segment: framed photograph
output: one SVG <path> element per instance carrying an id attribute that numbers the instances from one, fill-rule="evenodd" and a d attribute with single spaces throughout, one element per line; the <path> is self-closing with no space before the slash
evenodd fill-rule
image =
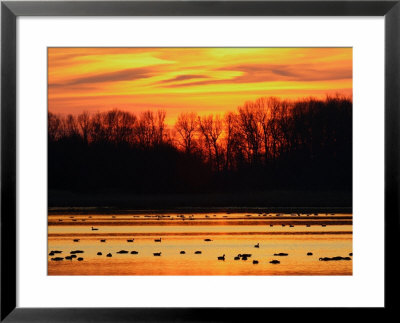
<path id="1" fill-rule="evenodd" d="M 395 300 L 388 294 L 398 280 L 392 262 L 398 231 L 399 10 L 399 1 L 254 1 L 210 1 L 38 2 L 6 1 L 2 2 L 1 205 L 1 320 L 70 322 L 99 321 L 234 321 L 252 315 L 281 315 L 275 308 L 393 308 Z"/>

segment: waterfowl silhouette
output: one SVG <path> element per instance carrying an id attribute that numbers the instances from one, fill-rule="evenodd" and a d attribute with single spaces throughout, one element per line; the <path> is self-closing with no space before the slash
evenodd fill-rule
<path id="1" fill-rule="evenodd" d="M 157 252 L 159 253 L 153 253 L 154 256 L 161 256 L 161 252 Z"/>
<path id="2" fill-rule="evenodd" d="M 126 254 L 129 252 L 125 250 L 121 250 L 116 253 L 121 254 Z"/>
<path id="3" fill-rule="evenodd" d="M 258 260 L 253 260 L 253 264 L 258 264 L 259 263 Z"/>
<path id="4" fill-rule="evenodd" d="M 71 258 L 76 258 L 78 257 L 74 254 L 70 255 Z"/>
<path id="5" fill-rule="evenodd" d="M 109 253 L 105 256 L 108 257 L 112 257 L 112 255 L 113 254 Z"/>
<path id="6" fill-rule="evenodd" d="M 278 260 L 273 260 L 269 262 L 272 264 L 278 264 L 281 262 Z"/>
<path id="7" fill-rule="evenodd" d="M 138 254 L 138 251 L 131 251 L 131 254 Z"/>
<path id="8" fill-rule="evenodd" d="M 92 227 L 91 228 L 92 231 L 96 231 L 100 229 Z"/>
<path id="9" fill-rule="evenodd" d="M 97 255 L 100 256 L 102 255 L 102 252 L 98 252 Z"/>
<path id="10" fill-rule="evenodd" d="M 234 256 L 234 260 L 240 260 L 240 256 L 236 256 L 235 258 Z"/>
<path id="11" fill-rule="evenodd" d="M 52 261 L 61 261 L 65 258 L 61 257 L 54 257 L 56 258 L 51 258 Z"/>
<path id="12" fill-rule="evenodd" d="M 247 256 L 242 255 L 242 260 L 247 260 Z"/>
<path id="13" fill-rule="evenodd" d="M 309 223 L 308 225 L 307 223 L 306 227 L 310 227 Z"/>
<path id="14" fill-rule="evenodd" d="M 288 226 L 293 227 L 295 226 L 291 224 L 291 225 Z"/>
<path id="15" fill-rule="evenodd" d="M 79 239 L 74 239 L 73 242 L 79 242 L 81 240 Z"/>
<path id="16" fill-rule="evenodd" d="M 271 225 L 270 223 L 270 227 L 273 227 L 272 223 Z"/>
<path id="17" fill-rule="evenodd" d="M 345 260 L 347 261 L 352 259 L 349 257 L 345 257 L 337 256 L 335 257 L 331 257 L 333 258 L 327 257 L 321 257 L 320 256 L 319 261 L 334 261 Z"/>
<path id="18" fill-rule="evenodd" d="M 325 227 L 326 227 L 326 224 L 323 224 L 320 226 Z"/>
<path id="19" fill-rule="evenodd" d="M 288 256 L 288 253 L 275 253 L 274 256 Z"/>
<path id="20" fill-rule="evenodd" d="M 250 257 L 253 255 L 251 254 L 242 254 L 239 256 L 246 257 Z"/>
<path id="21" fill-rule="evenodd" d="M 76 259 L 79 261 L 81 261 L 85 258 L 80 257 Z"/>
<path id="22" fill-rule="evenodd" d="M 208 242 L 213 240 L 208 238 L 207 238 L 203 240 L 206 241 Z"/>
<path id="23" fill-rule="evenodd" d="M 259 243 L 255 244 L 257 245 L 254 245 L 255 248 L 259 248 Z"/>
<path id="24" fill-rule="evenodd" d="M 307 255 L 310 256 L 314 254 L 312 252 L 308 252 Z"/>
<path id="25" fill-rule="evenodd" d="M 185 251 L 180 251 L 180 254 L 185 254 Z"/>
<path id="26" fill-rule="evenodd" d="M 201 251 L 195 251 L 194 254 L 201 254 L 203 252 Z"/>
<path id="27" fill-rule="evenodd" d="M 106 242 L 106 239 L 101 239 L 100 242 Z"/>
<path id="28" fill-rule="evenodd" d="M 134 242 L 134 239 L 128 239 L 127 242 Z"/>
<path id="29" fill-rule="evenodd" d="M 65 259 L 68 260 L 72 260 L 72 257 L 70 256 L 66 256 Z"/>
<path id="30" fill-rule="evenodd" d="M 353 256 L 353 255 L 352 251 L 350 254 L 349 252 L 349 256 Z"/>
<path id="31" fill-rule="evenodd" d="M 225 258 L 225 253 L 223 256 L 219 256 L 218 259 L 219 260 L 223 260 L 224 262 Z"/>
<path id="32" fill-rule="evenodd" d="M 84 251 L 80 250 L 73 250 L 75 251 L 71 251 L 70 254 L 84 253 Z"/>
<path id="33" fill-rule="evenodd" d="M 157 239 L 153 240 L 156 242 L 161 242 L 161 238 Z"/>

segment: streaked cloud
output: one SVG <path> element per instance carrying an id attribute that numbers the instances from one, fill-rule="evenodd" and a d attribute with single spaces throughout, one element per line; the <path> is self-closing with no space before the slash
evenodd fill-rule
<path id="1" fill-rule="evenodd" d="M 171 123 L 181 111 L 195 111 L 199 113 L 214 111 L 219 113 L 229 110 L 233 110 L 247 100 L 253 100 L 261 96 L 276 96 L 292 99 L 309 96 L 322 97 L 328 94 L 341 93 L 352 96 L 352 48 L 346 48 L 48 48 L 48 94 L 49 110 L 58 113 L 78 113 L 84 110 L 93 111 L 101 111 L 114 108 L 139 112 L 148 109 L 164 108 Z"/>

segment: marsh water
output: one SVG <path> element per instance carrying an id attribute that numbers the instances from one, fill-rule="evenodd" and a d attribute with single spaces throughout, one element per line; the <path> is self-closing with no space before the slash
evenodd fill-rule
<path id="1" fill-rule="evenodd" d="M 165 213 L 132 211 L 124 214 L 65 214 L 49 214 L 48 219 L 48 275 L 55 275 L 352 275 L 352 214 L 315 213 L 303 214 L 297 213 L 229 212 Z M 319 258 L 342 257 L 346 259 L 324 261 Z M 68 260 L 72 250 L 76 257 Z M 245 258 L 237 255 L 249 254 Z M 280 263 L 271 263 L 274 259 Z"/>

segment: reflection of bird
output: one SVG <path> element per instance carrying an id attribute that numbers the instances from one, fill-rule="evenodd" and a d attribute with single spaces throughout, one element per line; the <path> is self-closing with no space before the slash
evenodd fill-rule
<path id="1" fill-rule="evenodd" d="M 91 227 L 91 230 L 94 231 L 98 230 L 98 228 Z"/>
<path id="2" fill-rule="evenodd" d="M 218 259 L 219 260 L 225 260 L 225 253 L 223 256 L 219 256 Z"/>

